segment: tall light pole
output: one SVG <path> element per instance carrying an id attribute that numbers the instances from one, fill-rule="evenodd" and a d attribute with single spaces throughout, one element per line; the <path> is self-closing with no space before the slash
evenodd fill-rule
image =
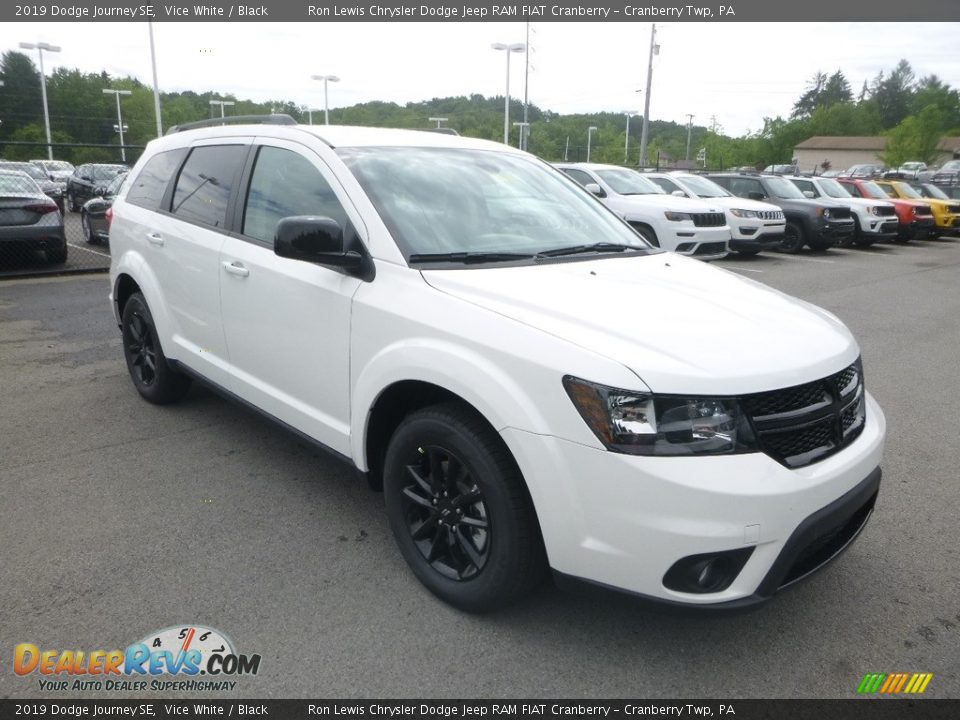
<path id="1" fill-rule="evenodd" d="M 645 92 L 645 102 L 642 125 L 640 156 L 640 167 L 644 167 L 646 160 L 650 101 L 654 55 L 659 54 L 659 45 L 655 43 L 656 35 L 656 26 L 652 23 L 648 63 L 647 80 Z"/>
<path id="2" fill-rule="evenodd" d="M 117 126 L 119 134 L 122 162 L 126 162 L 124 143 L 124 128 L 121 111 L 120 100 L 120 95 L 128 96 L 133 93 L 128 90 L 104 89 L 101 91 L 107 95 L 114 95 L 116 100 L 117 118 Z"/>
<path id="3" fill-rule="evenodd" d="M 524 137 L 529 127 L 529 122 L 514 122 L 513 125 L 519 128 L 520 135 L 518 141 L 518 149 L 523 149 L 524 143 Z"/>
<path id="4" fill-rule="evenodd" d="M 225 106 L 231 106 L 235 105 L 235 101 L 210 100 L 209 103 L 212 106 L 219 106 L 221 114 L 221 119 L 225 119 Z"/>
<path id="5" fill-rule="evenodd" d="M 311 75 L 313 80 L 323 81 L 324 85 L 324 102 L 325 124 L 329 126 L 328 85 L 329 82 L 340 82 L 340 77 L 333 75 Z"/>
<path id="6" fill-rule="evenodd" d="M 154 105 L 156 123 L 157 137 L 163 136 L 160 105 L 160 98 L 157 75 L 156 57 L 152 21 L 148 21 L 148 25 L 153 83 Z"/>
<path id="7" fill-rule="evenodd" d="M 522 52 L 526 50 L 526 45 L 523 43 L 506 44 L 502 43 L 493 43 L 490 48 L 500 51 L 505 51 L 506 57 L 506 84 L 504 114 L 504 144 L 509 144 L 509 133 L 510 123 L 509 119 L 510 103 L 510 93 L 509 89 L 510 81 L 510 54 L 516 52 Z"/>
<path id="8" fill-rule="evenodd" d="M 688 123 L 687 130 L 688 128 L 685 160 L 690 161 L 691 136 L 692 128 L 692 120 L 694 116 L 693 114 L 688 114 Z"/>
<path id="9" fill-rule="evenodd" d="M 591 145 L 592 133 L 598 129 L 596 126 L 588 126 L 588 135 L 587 156 L 586 161 L 590 163 L 591 151 Z"/>
<path id="10" fill-rule="evenodd" d="M 441 123 L 448 121 L 448 118 L 443 117 L 430 117 L 427 119 L 431 122 L 436 122 L 436 128 L 439 129 L 441 128 Z"/>
<path id="11" fill-rule="evenodd" d="M 43 61 L 43 51 L 57 53 L 61 51 L 61 47 L 41 42 L 35 43 L 26 43 L 22 42 L 18 45 L 23 49 L 38 49 L 41 80 L 41 85 L 48 155 L 48 159 L 53 161 L 52 143 L 45 80 L 45 73 Z"/>
<path id="12" fill-rule="evenodd" d="M 624 162 L 626 165 L 629 161 L 629 139 L 630 121 L 631 117 L 635 116 L 638 113 L 631 111 L 623 111 L 623 115 L 626 117 L 625 150 L 625 157 Z"/>
<path id="13" fill-rule="evenodd" d="M 309 125 L 313 125 L 313 121 L 312 114 L 315 112 L 319 112 L 319 109 L 315 108 L 308 108 L 308 123 Z"/>
<path id="14" fill-rule="evenodd" d="M 525 41 L 525 81 L 524 88 L 523 125 L 520 130 L 521 134 L 520 149 L 527 150 L 527 137 L 529 133 L 528 110 L 528 92 L 530 64 L 529 60 L 530 54 L 530 23 L 528 20 L 525 25 L 526 32 Z"/>

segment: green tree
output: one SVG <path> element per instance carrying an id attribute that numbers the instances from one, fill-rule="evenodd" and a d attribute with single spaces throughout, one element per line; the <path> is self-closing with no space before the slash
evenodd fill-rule
<path id="1" fill-rule="evenodd" d="M 885 152 L 879 156 L 889 167 L 896 167 L 907 161 L 920 161 L 932 163 L 936 157 L 943 124 L 943 113 L 936 105 L 930 105 L 921 110 L 919 114 L 908 116 L 895 128 L 888 133 L 888 139 Z"/>
<path id="2" fill-rule="evenodd" d="M 0 138 L 9 138 L 19 130 L 34 123 L 43 123 L 43 114 L 40 75 L 32 60 L 23 53 L 15 51 L 6 51 L 0 59 L 0 79 L 4 84 L 0 89 L 0 119 L 3 123 L 0 127 Z"/>

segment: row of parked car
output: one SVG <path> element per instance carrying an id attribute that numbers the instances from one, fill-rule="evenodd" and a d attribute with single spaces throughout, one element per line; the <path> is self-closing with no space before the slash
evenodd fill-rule
<path id="1" fill-rule="evenodd" d="M 107 240 L 107 212 L 129 169 L 125 165 L 107 164 L 87 164 L 76 167 L 65 161 L 37 160 L 26 162 L 0 160 L 0 240 L 4 245 L 19 244 L 31 250 L 42 250 L 50 264 L 66 263 L 68 249 L 64 221 L 66 209 L 81 213 L 81 224 L 86 242 L 93 243 Z"/>
<path id="2" fill-rule="evenodd" d="M 806 177 L 747 172 L 700 175 L 686 172 L 646 173 L 612 165 L 560 163 L 557 167 L 600 199 L 652 244 L 675 252 L 708 260 L 723 258 L 731 251 L 750 256 L 768 249 L 796 253 L 806 246 L 817 251 L 836 246 L 867 246 L 879 241 L 907 242 L 912 239 L 960 234 L 960 200 L 954 200 L 932 183 L 852 178 Z"/>
<path id="3" fill-rule="evenodd" d="M 904 180 L 935 184 L 952 199 L 960 199 L 960 158 L 945 162 L 941 167 L 930 166 L 920 161 L 906 162 L 894 168 L 887 168 L 883 165 L 872 163 L 857 164 L 843 170 L 828 170 L 821 173 L 803 173 L 798 165 L 780 164 L 767 166 L 763 172 L 769 174 L 810 177 L 814 175 L 827 178 L 882 179 Z M 734 171 L 752 171 L 750 167 L 733 168 Z"/>

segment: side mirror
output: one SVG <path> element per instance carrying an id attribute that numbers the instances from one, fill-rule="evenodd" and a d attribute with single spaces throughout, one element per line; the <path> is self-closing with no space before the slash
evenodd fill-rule
<path id="1" fill-rule="evenodd" d="M 684 191 L 677 189 L 679 190 L 675 190 L 670 193 L 672 196 L 679 197 L 687 197 L 686 193 Z"/>
<path id="2" fill-rule="evenodd" d="M 355 251 L 346 251 L 344 243 L 343 230 L 337 222 L 329 217 L 313 216 L 295 216 L 282 219 L 278 224 L 275 232 L 274 245 L 275 254 L 282 257 L 341 268 L 351 272 L 359 271 L 363 264 L 363 256 Z"/>
<path id="3" fill-rule="evenodd" d="M 762 192 L 756 191 L 749 191 L 747 194 L 747 198 L 750 199 L 760 201 L 764 200 L 766 197 Z"/>
<path id="4" fill-rule="evenodd" d="M 804 196 L 804 197 L 808 199 L 812 199 L 816 197 L 814 192 L 810 190 L 806 190 L 801 192 Z"/>
<path id="5" fill-rule="evenodd" d="M 588 183 L 583 187 L 589 192 L 598 198 L 602 198 L 606 197 L 605 191 L 601 188 L 599 184 L 595 183 Z"/>

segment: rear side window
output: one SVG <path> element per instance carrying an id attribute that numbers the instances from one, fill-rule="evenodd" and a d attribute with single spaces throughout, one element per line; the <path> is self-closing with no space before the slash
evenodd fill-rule
<path id="1" fill-rule="evenodd" d="M 242 145 L 199 146 L 192 150 L 179 175 L 174 193 L 171 211 L 181 219 L 222 229 L 226 222 L 227 205 L 245 156 L 247 146 Z"/>
<path id="2" fill-rule="evenodd" d="M 149 209 L 155 209 L 159 208 L 169 182 L 186 153 L 186 149 L 182 148 L 156 154 L 146 163 L 127 193 L 126 201 Z"/>
<path id="3" fill-rule="evenodd" d="M 580 170 L 569 168 L 563 168 L 562 171 L 582 186 L 592 183 L 596 183 L 595 179 L 585 172 Z"/>
<path id="4" fill-rule="evenodd" d="M 284 149 L 265 146 L 260 148 L 251 178 L 244 215 L 243 234 L 267 243 L 273 243 L 277 223 L 285 217 L 308 215 L 329 217 L 338 222 L 343 229 L 346 225 L 347 215 L 330 186 L 314 165 L 297 153 Z"/>

